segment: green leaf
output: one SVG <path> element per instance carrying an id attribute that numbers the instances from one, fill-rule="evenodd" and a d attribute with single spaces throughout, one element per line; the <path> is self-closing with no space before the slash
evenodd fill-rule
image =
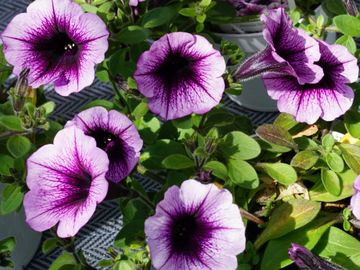
<path id="1" fill-rule="evenodd" d="M 142 200 L 138 198 L 135 198 L 130 200 L 122 210 L 123 217 L 123 221 L 125 224 L 129 223 L 133 220 L 137 219 L 141 219 L 145 220 L 148 217 L 151 210 Z"/>
<path id="2" fill-rule="evenodd" d="M 140 119 L 141 117 L 145 116 L 148 111 L 148 104 L 145 102 L 140 102 L 132 112 L 132 114 L 136 119 Z"/>
<path id="3" fill-rule="evenodd" d="M 88 103 L 81 108 L 81 111 L 91 108 L 95 107 L 100 106 L 108 110 L 110 110 L 114 109 L 114 103 L 110 101 L 101 99 L 97 99 L 97 100 L 92 101 Z"/>
<path id="4" fill-rule="evenodd" d="M 206 120 L 205 125 L 207 127 L 213 128 L 214 127 L 220 127 L 229 125 L 233 124 L 235 120 L 235 116 L 232 114 L 226 111 L 224 111 L 220 110 L 222 111 L 215 111 L 210 112 Z"/>
<path id="5" fill-rule="evenodd" d="M 188 157 L 184 155 L 178 154 L 174 154 L 165 158 L 162 162 L 162 164 L 165 168 L 170 169 L 176 169 L 174 170 L 181 169 L 190 168 L 194 166 L 194 162 Z"/>
<path id="6" fill-rule="evenodd" d="M 49 253 L 50 252 L 54 249 L 59 246 L 59 244 L 57 238 L 51 238 L 47 239 L 43 242 L 42 247 L 42 253 L 45 254 Z"/>
<path id="7" fill-rule="evenodd" d="M 319 178 L 319 180 L 311 189 L 309 193 L 311 200 L 317 201 L 328 202 L 333 202 L 338 201 L 351 196 L 354 193 L 353 186 L 354 181 L 357 175 L 352 170 L 348 169 L 340 173 L 338 173 L 338 175 L 342 184 L 342 186 L 341 193 L 337 196 L 335 196 L 327 192 L 322 183 Z"/>
<path id="8" fill-rule="evenodd" d="M 5 215 L 10 213 L 16 210 L 21 206 L 23 199 L 24 195 L 22 191 L 21 187 L 15 184 L 8 184 L 4 189 L 2 195 L 2 200 L 0 206 L 0 213 L 1 215 Z"/>
<path id="9" fill-rule="evenodd" d="M 289 130 L 297 125 L 298 123 L 294 118 L 293 116 L 287 113 L 280 113 L 278 117 L 275 119 L 274 124 L 274 125 L 286 130 Z"/>
<path id="10" fill-rule="evenodd" d="M 109 13 L 114 3 L 112 2 L 106 2 L 102 4 L 98 7 L 98 12 L 101 13 L 105 13 L 105 14 Z"/>
<path id="11" fill-rule="evenodd" d="M 179 13 L 180 14 L 186 17 L 194 17 L 196 16 L 196 12 L 195 8 L 184 8 L 180 10 Z"/>
<path id="12" fill-rule="evenodd" d="M 228 179 L 228 172 L 226 166 L 222 163 L 218 161 L 209 161 L 202 167 L 207 170 L 211 170 L 213 175 L 225 181 Z"/>
<path id="13" fill-rule="evenodd" d="M 329 227 L 336 222 L 333 218 L 325 217 L 316 219 L 311 222 L 303 227 L 289 233 L 277 239 L 270 240 L 265 250 L 263 258 L 261 264 L 261 270 L 275 270 L 282 269 L 294 262 L 288 258 L 288 250 L 292 243 L 296 243 L 301 245 L 305 247 L 310 250 L 312 250 L 324 234 Z"/>
<path id="14" fill-rule="evenodd" d="M 346 163 L 353 171 L 359 175 L 360 173 L 360 147 L 355 145 L 349 144 L 340 144 L 339 147 L 343 155 L 343 157 Z"/>
<path id="15" fill-rule="evenodd" d="M 27 137 L 20 135 L 10 137 L 7 141 L 7 148 L 8 150 L 15 158 L 19 158 L 25 156 L 30 150 L 32 145 L 30 141 Z"/>
<path id="16" fill-rule="evenodd" d="M 290 148 L 297 150 L 298 148 L 297 144 L 294 141 L 292 137 L 288 131 L 280 127 L 274 125 L 268 124 L 264 124 L 256 129 L 256 134 L 262 139 L 270 143 Z"/>
<path id="17" fill-rule="evenodd" d="M 75 265 L 77 264 L 76 260 L 72 254 L 68 252 L 65 252 L 59 256 L 52 264 L 49 269 L 50 270 L 60 270 L 61 267 L 67 265 Z"/>
<path id="18" fill-rule="evenodd" d="M 256 249 L 260 248 L 263 244 L 269 240 L 278 238 L 282 236 L 307 224 L 315 218 L 320 210 L 321 204 L 316 202 L 302 199 L 293 199 L 285 202 L 274 210 L 268 223 L 264 230 L 257 239 L 254 244 Z"/>
<path id="19" fill-rule="evenodd" d="M 130 261 L 124 260 L 120 260 L 122 261 L 117 262 L 114 267 L 113 269 L 116 270 L 133 270 L 134 268 L 134 266 L 132 262 Z"/>
<path id="20" fill-rule="evenodd" d="M 333 21 L 336 26 L 343 34 L 351 36 L 356 37 L 360 36 L 360 22 L 359 18 L 351 16 L 352 15 L 341 15 L 334 17 Z"/>
<path id="21" fill-rule="evenodd" d="M 258 187 L 259 185 L 259 179 L 257 174 L 254 168 L 248 163 L 247 162 L 240 159 L 236 159 L 230 158 L 232 159 L 229 159 L 227 164 L 228 170 L 228 175 L 232 183 L 247 189 L 254 189 Z"/>
<path id="22" fill-rule="evenodd" d="M 239 131 L 233 131 L 228 134 L 223 138 L 223 142 L 220 147 L 221 150 L 225 157 L 230 158 L 236 156 L 236 159 L 247 160 L 252 159 L 256 157 L 260 154 L 261 150 L 260 146 L 257 141 L 252 138 L 244 133 Z"/>
<path id="23" fill-rule="evenodd" d="M 56 106 L 55 102 L 51 101 L 49 101 L 45 103 L 40 106 L 41 109 L 42 107 L 45 111 L 45 114 L 48 116 L 49 115 L 54 111 Z"/>
<path id="24" fill-rule="evenodd" d="M 145 149 L 143 153 L 140 158 L 141 163 L 147 168 L 152 169 L 159 169 L 163 168 L 162 163 L 162 162 L 166 157 L 175 154 L 187 155 L 183 145 L 180 143 L 170 140 L 165 139 L 163 140 L 159 140 L 154 143 Z"/>
<path id="25" fill-rule="evenodd" d="M 124 48 L 126 49 L 121 49 L 111 55 L 108 65 L 110 74 L 114 77 L 119 75 L 120 74 L 123 78 L 127 78 L 133 75 L 134 70 L 135 72 L 136 65 L 135 63 L 128 59 L 129 55 L 128 48 Z"/>
<path id="26" fill-rule="evenodd" d="M 7 155 L 0 154 L 0 175 L 9 176 L 11 176 L 11 172 L 10 170 L 14 168 L 15 164 L 15 161 L 11 156 Z"/>
<path id="27" fill-rule="evenodd" d="M 126 27 L 121 30 L 119 34 L 117 34 L 119 42 L 130 45 L 133 44 L 139 43 L 145 40 L 149 37 L 150 33 L 151 32 L 147 29 L 140 26 L 135 25 L 131 25 Z"/>
<path id="28" fill-rule="evenodd" d="M 326 134 L 322 139 L 322 146 L 329 151 L 330 150 L 331 150 L 335 143 L 335 141 L 332 135 L 330 134 Z"/>
<path id="29" fill-rule="evenodd" d="M 300 150 L 314 150 L 319 148 L 318 144 L 313 140 L 309 138 L 305 137 L 298 137 L 300 138 L 295 138 L 294 140 Z"/>
<path id="30" fill-rule="evenodd" d="M 348 35 L 343 35 L 336 40 L 336 44 L 342 45 L 346 47 L 349 51 L 350 52 L 353 54 L 355 53 L 357 48 L 356 49 L 356 44 L 354 38 Z"/>
<path id="31" fill-rule="evenodd" d="M 345 113 L 345 119 L 344 123 L 347 130 L 353 138 L 360 138 L 360 113 L 356 111 L 351 110 Z"/>
<path id="32" fill-rule="evenodd" d="M 336 15 L 342 14 L 346 14 L 347 13 L 344 6 L 342 2 L 342 0 L 322 0 L 321 3 L 322 7 L 326 13 L 327 15 L 328 13 L 329 17 L 333 17 Z"/>
<path id="33" fill-rule="evenodd" d="M 283 163 L 261 163 L 257 165 L 267 174 L 272 178 L 280 183 L 284 185 L 289 185 L 295 183 L 297 180 L 297 174 L 294 168 L 291 166 L 287 164 Z"/>
<path id="34" fill-rule="evenodd" d="M 334 171 L 335 172 L 340 172 L 344 170 L 345 166 L 343 159 L 339 155 L 334 152 L 331 152 L 326 155 L 326 161 L 330 169 Z"/>
<path id="35" fill-rule="evenodd" d="M 117 236 L 114 243 L 115 247 L 119 247 L 119 249 L 125 239 L 125 244 L 130 244 L 136 242 L 140 239 L 145 240 L 144 227 L 144 219 L 142 218 L 140 219 L 134 219 L 132 220 L 128 223 L 123 226 Z"/>
<path id="36" fill-rule="evenodd" d="M 13 252 L 15 248 L 16 244 L 16 241 L 14 237 L 8 237 L 0 241 L 0 253 L 7 252 Z"/>
<path id="37" fill-rule="evenodd" d="M 152 9 L 145 13 L 142 19 L 142 24 L 144 28 L 154 28 L 165 24 L 169 22 L 177 15 L 177 11 L 175 7 L 167 6 L 165 7 L 160 7 Z"/>
<path id="38" fill-rule="evenodd" d="M 331 227 L 323 236 L 319 242 L 314 249 L 314 252 L 320 256 L 330 259 L 331 261 L 340 265 L 346 269 L 356 270 L 360 269 L 360 241 L 338 228 L 336 227 Z"/>
<path id="39" fill-rule="evenodd" d="M 11 74 L 11 69 L 8 65 L 7 67 L 7 62 L 4 56 L 3 51 L 3 45 L 0 45 L 0 71 L 1 69 L 0 76 L 0 84 L 2 84 L 8 79 Z"/>
<path id="40" fill-rule="evenodd" d="M 209 20 L 210 21 L 215 24 L 222 23 L 227 23 L 231 21 L 232 19 L 236 17 L 236 11 L 234 8 L 231 4 L 224 1 L 216 1 L 216 5 L 207 11 L 207 16 Z"/>
<path id="41" fill-rule="evenodd" d="M 327 169 L 322 169 L 321 172 L 321 179 L 324 186 L 327 191 L 331 194 L 335 196 L 337 196 L 341 194 L 341 183 L 339 178 L 335 172 Z"/>
<path id="42" fill-rule="evenodd" d="M 16 116 L 8 115 L 0 115 L 0 125 L 9 130 L 16 131 L 23 131 L 22 123 L 20 118 Z"/>
<path id="43" fill-rule="evenodd" d="M 312 168 L 317 162 L 319 158 L 319 156 L 316 151 L 306 150 L 298 153 L 292 158 L 290 165 L 304 170 L 308 170 Z"/>

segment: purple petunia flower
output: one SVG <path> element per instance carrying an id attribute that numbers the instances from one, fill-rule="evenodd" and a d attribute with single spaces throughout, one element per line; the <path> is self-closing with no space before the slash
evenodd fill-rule
<path id="1" fill-rule="evenodd" d="M 274 72 L 282 74 L 285 73 L 295 76 L 300 84 L 311 83 L 317 83 L 323 76 L 323 71 L 318 65 L 313 64 L 320 59 L 320 55 L 319 46 L 316 40 L 309 36 L 304 31 L 292 27 L 292 23 L 290 19 L 283 8 L 279 8 L 270 11 L 260 17 L 264 24 L 263 36 L 268 45 L 264 50 L 247 59 L 239 68 L 236 73 L 235 78 L 242 80 L 247 79 L 265 73 Z"/>
<path id="2" fill-rule="evenodd" d="M 144 52 L 139 58 L 136 71 L 134 75 L 139 91 L 148 98 L 149 108 L 152 112 L 167 120 L 179 118 L 195 113 L 202 114 L 210 110 L 220 102 L 225 86 L 222 75 L 225 71 L 226 66 L 223 58 L 219 52 L 202 36 L 181 32 L 176 32 L 165 35 L 153 43 L 149 51 Z"/>
<path id="3" fill-rule="evenodd" d="M 292 244 L 288 251 L 289 258 L 300 268 L 298 269 L 309 270 L 343 270 L 343 268 L 337 265 L 325 260 L 319 256 L 314 254 L 310 251 L 304 247 L 298 244 L 294 243 L 292 243 Z"/>
<path id="4" fill-rule="evenodd" d="M 108 155 L 110 162 L 108 171 L 106 174 L 106 179 L 116 183 L 127 177 L 136 165 L 139 159 L 140 153 L 143 143 L 136 128 L 130 120 L 126 116 L 115 110 L 108 111 L 102 107 L 94 107 L 77 114 L 72 120 L 67 122 L 66 127 L 75 126 L 84 131 L 86 135 L 93 137 L 96 141 L 98 147 L 104 150 Z"/>
<path id="5" fill-rule="evenodd" d="M 360 176 L 358 176 L 355 181 L 353 186 L 355 191 L 354 195 L 351 197 L 351 201 L 350 203 L 353 215 L 359 220 L 360 220 Z"/>
<path id="6" fill-rule="evenodd" d="M 95 76 L 94 65 L 101 62 L 108 47 L 107 39 L 109 34 L 103 21 L 96 14 L 84 13 L 79 5 L 69 0 L 36 0 L 28 6 L 27 13 L 20 14 L 13 18 L 1 36 L 4 46 L 5 59 L 15 68 L 13 72 L 18 76 L 23 69 L 30 69 L 29 78 L 29 84 L 35 88 L 48 83 L 54 83 L 55 91 L 61 95 L 66 96 L 74 92 L 78 92 L 93 82 Z"/>
<path id="7" fill-rule="evenodd" d="M 130 0 L 129 2 L 129 6 L 136 7 L 138 6 L 140 2 L 144 2 L 146 0 Z"/>
<path id="8" fill-rule="evenodd" d="M 182 183 L 181 187 L 173 186 L 168 189 L 164 196 L 164 200 L 159 203 L 156 208 L 156 214 L 145 221 L 145 232 L 150 251 L 153 266 L 158 270 L 235 270 L 237 266 L 237 262 L 236 255 L 245 250 L 245 230 L 238 207 L 232 203 L 232 196 L 230 192 L 224 189 L 220 189 L 213 184 L 204 185 L 194 180 L 187 180 Z"/>
<path id="9" fill-rule="evenodd" d="M 324 76 L 318 83 L 301 85 L 296 78 L 290 75 L 272 74 L 268 74 L 263 76 L 264 83 L 269 95 L 274 99 L 278 100 L 277 105 L 280 112 L 286 112 L 294 116 L 297 121 L 312 124 L 321 118 L 327 121 L 331 121 L 342 115 L 351 107 L 354 96 L 354 91 L 346 84 L 357 81 L 359 70 L 357 63 L 357 59 L 351 54 L 342 45 L 331 45 L 319 40 L 318 42 L 320 47 L 321 57 L 317 63 L 324 71 Z"/>
<path id="10" fill-rule="evenodd" d="M 232 4 L 237 11 L 237 15 L 239 16 L 258 15 L 263 13 L 267 10 L 282 7 L 286 8 L 288 4 L 286 0 L 228 0 L 230 4 Z"/>
<path id="11" fill-rule="evenodd" d="M 108 183 L 105 178 L 105 173 L 107 172 L 109 161 L 105 152 L 97 147 L 94 139 L 86 135 L 79 129 L 73 127 L 64 129 L 58 132 L 54 139 L 54 144 L 45 145 L 32 154 L 27 161 L 27 175 L 26 182 L 30 191 L 26 193 L 24 200 L 24 207 L 26 215 L 26 220 L 30 227 L 37 231 L 44 231 L 58 224 L 57 233 L 59 237 L 70 237 L 75 235 L 79 230 L 83 226 L 87 223 L 95 211 L 96 206 L 105 198 L 108 188 Z"/>

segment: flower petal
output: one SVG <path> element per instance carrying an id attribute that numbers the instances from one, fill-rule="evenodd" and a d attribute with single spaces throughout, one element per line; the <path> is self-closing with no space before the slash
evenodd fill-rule
<path id="1" fill-rule="evenodd" d="M 109 161 L 105 152 L 96 147 L 96 143 L 94 139 L 84 134 L 81 130 L 74 127 L 70 127 L 58 132 L 54 140 L 54 144 L 43 146 L 30 156 L 27 162 L 27 166 L 28 172 L 26 180 L 30 191 L 25 195 L 24 204 L 27 222 L 34 230 L 43 231 L 50 228 L 59 222 L 63 222 L 59 229 L 59 237 L 66 237 L 75 235 L 80 228 L 88 221 L 94 212 L 96 204 L 100 202 L 105 198 L 108 188 L 108 184 L 105 178 L 105 174 L 108 169 Z M 66 233 L 64 226 L 69 229 Z"/>

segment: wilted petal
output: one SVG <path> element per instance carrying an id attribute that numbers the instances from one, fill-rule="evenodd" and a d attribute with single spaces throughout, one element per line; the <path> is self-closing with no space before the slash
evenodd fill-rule
<path id="1" fill-rule="evenodd" d="M 224 189 L 220 190 L 214 184 L 205 185 L 193 180 L 188 180 L 183 182 L 180 188 L 175 186 L 169 188 L 165 195 L 164 200 L 157 205 L 155 215 L 147 219 L 145 223 L 145 231 L 150 250 L 153 266 L 159 270 L 173 270 L 177 269 L 184 270 L 191 269 L 200 270 L 204 269 L 219 270 L 234 270 L 237 266 L 236 255 L 242 252 L 245 248 L 245 229 L 237 206 L 232 203 L 232 196 L 230 192 Z"/>
<path id="2" fill-rule="evenodd" d="M 96 205 L 104 199 L 107 193 L 108 184 L 105 178 L 109 162 L 105 152 L 96 147 L 96 143 L 94 139 L 86 135 L 79 129 L 73 127 L 62 130 L 55 136 L 54 144 L 44 146 L 38 149 L 27 161 L 27 176 L 26 181 L 30 191 L 25 195 L 24 204 L 27 222 L 34 230 L 43 231 L 48 229 L 59 223 L 58 230 L 59 237 L 67 237 L 74 236 L 78 231 L 90 218 L 94 213 Z"/>
<path id="3" fill-rule="evenodd" d="M 176 32 L 165 35 L 157 41 L 153 43 L 149 51 L 145 52 L 140 56 L 134 76 L 138 86 L 139 91 L 148 98 L 150 110 L 165 120 L 175 119 L 195 113 L 203 114 L 207 112 L 220 102 L 225 86 L 222 76 L 225 70 L 225 62 L 223 58 L 204 37 L 181 32 Z"/>
<path id="4" fill-rule="evenodd" d="M 85 14 L 79 5 L 69 0 L 36 0 L 28 6 L 27 13 L 18 14 L 10 23 L 1 35 L 4 45 L 4 53 L 8 62 L 14 66 L 14 73 L 18 75 L 22 70 L 27 68 L 30 70 L 29 77 L 29 82 L 32 87 L 38 87 L 44 84 L 53 83 L 57 92 L 62 95 L 68 95 L 73 92 L 77 92 L 91 84 L 94 79 L 94 65 L 102 61 L 108 46 L 107 37 L 109 35 L 105 25 L 98 16 L 91 14 Z"/>
<path id="5" fill-rule="evenodd" d="M 86 135 L 92 136 L 96 140 L 97 146 L 106 152 L 110 160 L 109 169 L 106 174 L 106 178 L 111 181 L 116 183 L 120 181 L 130 174 L 138 162 L 138 161 L 143 143 L 136 128 L 130 120 L 124 115 L 114 110 L 109 112 L 102 107 L 93 107 L 82 112 L 75 116 L 73 120 L 67 122 L 66 127 L 75 126 L 84 131 Z"/>

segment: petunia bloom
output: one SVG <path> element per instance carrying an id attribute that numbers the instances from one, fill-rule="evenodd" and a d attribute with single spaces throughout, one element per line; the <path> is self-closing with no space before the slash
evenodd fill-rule
<path id="1" fill-rule="evenodd" d="M 244 251 L 245 247 L 245 230 L 238 207 L 232 203 L 232 196 L 230 192 L 225 189 L 220 189 L 213 184 L 204 185 L 194 180 L 187 180 L 182 183 L 181 187 L 173 186 L 166 191 L 164 198 L 157 206 L 155 215 L 149 218 L 145 222 L 145 234 L 146 234 L 153 266 L 158 270 L 235 270 L 237 266 L 237 262 L 236 255 Z"/>
<path id="2" fill-rule="evenodd" d="M 289 258 L 295 262 L 295 264 L 300 268 L 298 269 L 307 270 L 343 270 L 343 268 L 324 259 L 319 256 L 314 254 L 310 251 L 304 247 L 298 244 L 294 243 L 292 243 L 292 244 L 288 251 Z"/>
<path id="3" fill-rule="evenodd" d="M 107 154 L 110 162 L 108 171 L 106 174 L 106 179 L 116 183 L 127 177 L 136 165 L 139 159 L 140 153 L 143 143 L 135 126 L 126 116 L 115 110 L 108 111 L 102 107 L 93 107 L 82 112 L 76 115 L 72 120 L 67 122 L 66 127 L 75 126 L 84 131 L 86 135 L 93 137 L 96 141 L 98 147 L 104 150 Z"/>
<path id="4" fill-rule="evenodd" d="M 183 117 L 194 113 L 203 114 L 210 110 L 220 102 L 225 86 L 222 76 L 226 67 L 225 62 L 219 51 L 215 50 L 211 44 L 202 36 L 181 32 L 176 32 L 165 35 L 153 43 L 149 51 L 144 52 L 139 58 L 134 76 L 138 86 L 138 90 L 148 99 L 150 110 L 165 120 L 169 120 Z"/>
<path id="5" fill-rule="evenodd" d="M 7 61 L 14 66 L 13 72 L 18 76 L 23 69 L 30 69 L 28 80 L 30 85 L 35 88 L 45 84 L 54 83 L 55 91 L 61 95 L 66 96 L 74 92 L 78 92 L 93 82 L 95 76 L 94 65 L 102 62 L 108 47 L 108 32 L 105 24 L 96 14 L 85 13 L 79 5 L 69 0 L 36 0 L 28 6 L 26 13 L 22 13 L 13 18 L 1 36 L 4 46 L 4 54 Z"/>
<path id="6" fill-rule="evenodd" d="M 355 181 L 353 186 L 355 191 L 355 192 L 351 198 L 350 207 L 351 205 L 352 212 L 355 217 L 359 220 L 360 220 L 360 176 L 358 176 Z"/>
<path id="7" fill-rule="evenodd" d="M 27 161 L 27 175 L 26 182 L 30 191 L 25 194 L 24 201 L 24 207 L 26 216 L 26 220 L 30 227 L 37 231 L 44 231 L 58 224 L 57 229 L 58 236 L 63 238 L 74 236 L 79 230 L 83 226 L 87 223 L 95 211 L 97 204 L 104 200 L 108 189 L 108 183 L 105 178 L 105 173 L 107 172 L 109 161 L 105 152 L 97 147 L 94 139 L 86 135 L 79 129 L 73 127 L 64 129 L 58 132 L 54 139 L 54 143 L 41 147 L 34 153 L 30 157 Z"/>
<path id="8" fill-rule="evenodd" d="M 237 15 L 239 16 L 258 15 L 264 13 L 266 10 L 273 9 L 281 7 L 287 7 L 287 1 L 281 0 L 228 0 L 230 4 L 232 4 L 237 11 Z"/>
<path id="9" fill-rule="evenodd" d="M 280 112 L 285 112 L 295 116 L 296 120 L 300 122 L 305 122 L 309 124 L 314 124 L 320 117 L 326 121 L 331 121 L 344 114 L 351 106 L 353 101 L 354 95 L 353 89 L 346 84 L 357 81 L 359 70 L 357 63 L 357 59 L 351 54 L 342 45 L 331 45 L 319 40 L 318 42 L 320 47 L 321 57 L 317 63 L 324 71 L 324 76 L 318 83 L 301 85 L 296 78 L 290 75 L 283 74 L 267 74 L 263 76 L 265 86 L 270 97 L 278 101 L 277 105 Z"/>
<path id="10" fill-rule="evenodd" d="M 290 19 L 283 8 L 279 8 L 270 11 L 266 14 L 261 15 L 261 19 L 264 24 L 263 36 L 268 45 L 264 50 L 252 56 L 246 60 L 240 66 L 236 73 L 235 78 L 240 80 L 244 80 L 252 77 L 271 72 L 291 74 L 297 78 L 299 84 L 312 83 L 316 83 L 322 78 L 324 73 L 320 67 L 313 62 L 320 60 L 320 52 L 318 42 L 300 29 L 296 29 L 292 27 L 292 23 Z"/>

